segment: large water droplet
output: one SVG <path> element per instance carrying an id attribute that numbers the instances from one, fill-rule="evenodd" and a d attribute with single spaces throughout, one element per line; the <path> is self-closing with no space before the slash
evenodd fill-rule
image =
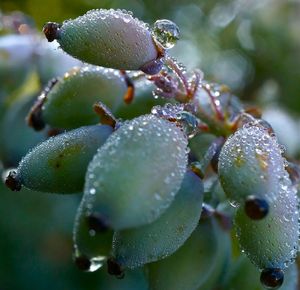
<path id="1" fill-rule="evenodd" d="M 178 26 L 173 22 L 169 20 L 163 19 L 162 20 L 158 20 L 154 23 L 152 31 L 152 35 L 155 41 L 163 47 L 163 48 L 168 49 L 172 48 L 176 43 L 177 40 L 179 39 L 180 33 Z"/>
<path id="2" fill-rule="evenodd" d="M 177 122 L 181 125 L 185 133 L 189 139 L 193 138 L 199 131 L 198 125 L 199 127 L 200 120 L 192 114 L 188 112 L 184 111 L 182 111 L 176 115 Z"/>

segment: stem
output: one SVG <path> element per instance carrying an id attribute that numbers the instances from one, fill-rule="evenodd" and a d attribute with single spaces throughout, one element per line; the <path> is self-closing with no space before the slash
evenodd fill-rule
<path id="1" fill-rule="evenodd" d="M 215 112 L 218 119 L 218 120 L 223 121 L 224 121 L 224 116 L 221 108 L 219 102 L 220 101 L 216 99 L 216 97 L 211 94 L 210 88 L 205 85 L 201 87 L 208 93 L 208 94 L 211 100 L 211 104 L 213 109 Z"/>
<path id="2" fill-rule="evenodd" d="M 165 62 L 165 63 L 171 70 L 175 72 L 176 76 L 177 75 L 183 86 L 187 97 L 188 99 L 191 93 L 189 84 L 187 79 L 179 65 L 173 57 L 167 56 Z"/>
<path id="3" fill-rule="evenodd" d="M 203 72 L 197 69 L 194 72 L 194 78 L 195 76 L 193 87 L 192 93 L 192 97 L 194 97 L 200 84 L 200 82 L 203 78 Z"/>

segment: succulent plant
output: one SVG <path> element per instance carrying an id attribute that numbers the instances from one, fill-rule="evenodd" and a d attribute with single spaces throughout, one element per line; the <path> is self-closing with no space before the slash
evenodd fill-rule
<path id="1" fill-rule="evenodd" d="M 47 22 L 42 30 L 49 42 L 57 41 L 63 51 L 85 63 L 66 72 L 64 76 L 59 75 L 44 88 L 29 111 L 26 120 L 31 129 L 47 131 L 52 136 L 38 144 L 25 155 L 16 167 L 6 174 L 5 183 L 11 190 L 18 191 L 24 188 L 35 191 L 53 193 L 83 193 L 73 227 L 74 261 L 80 270 L 91 272 L 101 269 L 99 274 L 105 289 L 117 289 L 123 283 L 123 289 L 184 290 L 243 289 L 243 281 L 234 275 L 238 270 L 256 279 L 254 287 L 272 289 L 288 287 L 284 278 L 288 276 L 290 290 L 296 290 L 297 271 L 295 265 L 299 235 L 298 187 L 300 178 L 297 166 L 287 162 L 272 126 L 254 112 L 248 111 L 227 86 L 208 82 L 201 70 L 187 71 L 186 67 L 168 54 L 180 36 L 178 25 L 169 20 L 159 19 L 151 26 L 137 19 L 129 11 L 97 9 L 75 19 L 61 23 Z M 7 112 L 2 122 L 4 130 L 9 124 L 9 114 L 15 114 L 16 103 L 12 100 L 10 106 L 3 107 Z M 3 151 L 17 155 L 12 161 L 14 167 L 19 156 L 8 144 Z M 14 68 L 15 63 L 6 62 L 4 70 L 0 65 L 0 72 Z M 24 59 L 16 59 L 17 65 L 22 65 L 25 73 Z M 42 140 L 27 133 L 34 140 L 30 146 Z M 15 80 L 15 86 L 24 81 L 22 80 Z M 237 242 L 241 251 L 235 251 Z M 122 280 L 113 280 L 111 274 Z M 33 57 L 30 51 L 27 58 Z M 26 46 L 33 49 L 26 41 Z"/>

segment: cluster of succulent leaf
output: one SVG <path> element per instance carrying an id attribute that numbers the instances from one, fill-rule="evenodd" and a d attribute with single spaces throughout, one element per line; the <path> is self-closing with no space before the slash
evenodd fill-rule
<path id="1" fill-rule="evenodd" d="M 220 85 L 204 80 L 201 70 L 186 71 L 185 67 L 170 56 L 168 51 L 179 38 L 179 29 L 173 22 L 164 19 L 156 21 L 152 27 L 135 18 L 128 11 L 99 9 L 60 24 L 48 22 L 43 30 L 49 42 L 56 40 L 65 52 L 81 61 L 63 75 L 56 71 L 57 77 L 50 81 L 31 106 L 32 98 L 5 98 L 6 94 L 21 84 L 26 76 L 27 61 L 34 57 L 43 80 L 53 73 L 44 74 L 46 54 L 38 56 L 31 36 L 5 36 L 0 39 L 0 57 L 8 55 L 7 61 L 0 63 L 0 78 L 5 78 L 11 70 L 12 82 L 2 81 L 8 85 L 1 89 L 2 130 L 8 138 L 2 141 L 1 158 L 6 168 L 17 166 L 6 174 L 5 184 L 12 190 L 19 191 L 22 187 L 39 192 L 68 194 L 84 193 L 75 218 L 73 233 L 74 262 L 81 270 L 93 272 L 101 268 L 108 272 L 103 281 L 112 289 L 114 282 L 109 274 L 123 279 L 124 289 L 135 289 L 126 284 L 127 279 L 134 279 L 137 289 L 175 290 L 232 289 L 262 289 L 260 282 L 268 289 L 297 289 L 297 269 L 295 263 L 298 249 L 299 219 L 297 191 L 299 171 L 296 165 L 287 163 L 272 127 L 265 121 L 247 111 L 225 85 Z M 16 53 L 19 47 L 25 48 L 29 55 Z M 20 76 L 14 74 L 15 66 L 21 67 Z M 22 123 L 26 115 L 27 126 Z M 18 132 L 10 136 L 9 130 Z"/>

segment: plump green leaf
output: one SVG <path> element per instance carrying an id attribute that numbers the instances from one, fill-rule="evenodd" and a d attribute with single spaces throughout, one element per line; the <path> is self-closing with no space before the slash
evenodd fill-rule
<path id="1" fill-rule="evenodd" d="M 86 177 L 85 192 L 84 198 L 88 199 L 92 210 L 104 216 L 110 226 L 117 230 L 140 226 L 151 222 L 158 218 L 170 205 L 179 189 L 186 170 L 187 160 L 186 149 L 187 141 L 182 131 L 172 123 L 151 115 L 145 115 L 129 121 L 116 130 L 98 152 L 89 165 Z"/>
<path id="2" fill-rule="evenodd" d="M 57 81 L 47 94 L 42 109 L 42 119 L 48 124 L 54 127 L 70 129 L 93 124 L 99 122 L 99 118 L 93 110 L 93 106 L 96 102 L 100 101 L 106 105 L 110 110 L 114 111 L 122 104 L 124 96 L 127 90 L 127 84 L 124 76 L 120 71 L 111 69 L 106 69 L 94 66 L 85 66 L 81 68 L 74 68 Z"/>
<path id="3" fill-rule="evenodd" d="M 68 193 L 79 192 L 83 190 L 84 178 L 87 166 L 90 161 L 97 150 L 105 141 L 112 132 L 112 127 L 104 125 L 96 125 L 79 128 L 53 137 L 38 145 L 23 158 L 18 167 L 16 179 L 20 181 L 24 186 L 30 189 L 47 192 L 62 193 Z"/>
<path id="4" fill-rule="evenodd" d="M 60 27 L 56 27 L 56 32 L 52 32 L 49 25 L 44 27 L 44 31 L 49 40 L 57 39 L 62 49 L 74 57 L 91 64 L 118 69 L 129 70 L 138 70 L 146 64 L 155 61 L 158 57 L 158 50 L 145 23 L 135 18 L 130 13 L 119 10 L 112 10 L 99 9 L 89 11 L 84 15 L 72 20 L 65 21 Z"/>
<path id="5" fill-rule="evenodd" d="M 201 179 L 191 172 L 187 172 L 183 181 L 181 187 L 174 200 L 167 210 L 155 221 L 147 225 L 132 229 L 116 232 L 114 236 L 113 249 L 113 253 L 117 260 L 122 266 L 130 268 L 135 268 L 144 264 L 162 259 L 170 255 L 178 249 L 186 240 L 191 234 L 196 227 L 199 221 L 202 208 L 203 192 L 203 185 Z"/>

